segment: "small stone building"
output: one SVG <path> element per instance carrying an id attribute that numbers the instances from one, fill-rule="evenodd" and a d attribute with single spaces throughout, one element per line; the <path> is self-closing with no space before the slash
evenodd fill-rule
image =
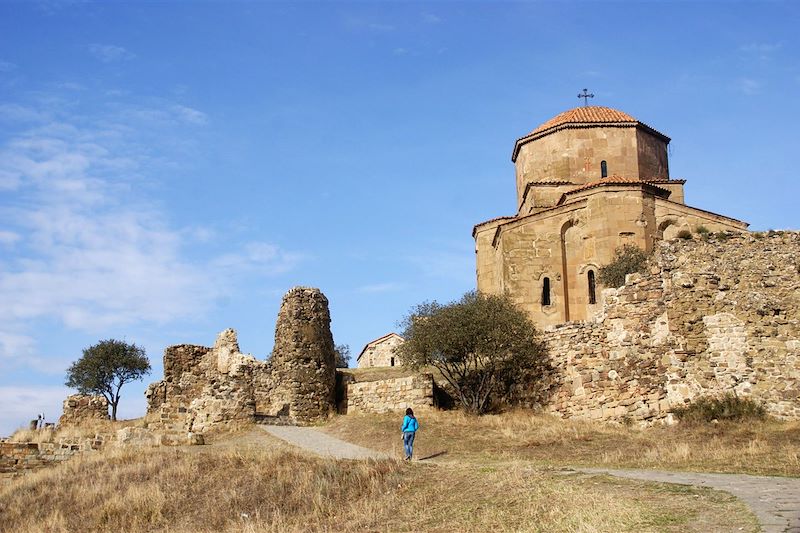
<path id="1" fill-rule="evenodd" d="M 367 343 L 360 353 L 357 358 L 357 368 L 382 367 L 390 367 L 402 364 L 394 351 L 397 346 L 401 345 L 404 341 L 403 337 L 396 333 L 392 332 Z"/>
<path id="2" fill-rule="evenodd" d="M 670 179 L 667 148 L 670 138 L 621 111 L 605 107 L 588 106 L 573 109 L 560 114 L 516 141 L 511 155 L 516 169 L 517 213 L 476 224 L 473 231 L 476 249 L 478 291 L 494 294 L 507 294 L 541 327 L 591 318 L 601 311 L 598 269 L 611 261 L 617 248 L 630 243 L 651 252 L 656 241 L 672 239 L 682 231 L 746 231 L 747 223 L 686 205 L 684 201 L 683 179 Z"/>

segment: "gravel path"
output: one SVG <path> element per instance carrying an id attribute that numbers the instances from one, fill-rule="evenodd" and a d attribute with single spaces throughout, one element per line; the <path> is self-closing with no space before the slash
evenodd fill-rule
<path id="1" fill-rule="evenodd" d="M 323 456 L 328 456 L 341 459 L 389 459 L 388 455 L 349 443 L 336 438 L 310 427 L 259 425 L 261 429 L 274 436 L 304 449 Z"/>
<path id="2" fill-rule="evenodd" d="M 729 492 L 744 501 L 756 515 L 765 533 L 782 533 L 787 532 L 800 533 L 800 479 L 777 477 L 743 475 L 739 474 L 717 474 L 639 470 L 587 469 L 581 468 L 580 472 L 595 473 L 605 473 L 613 476 L 661 482 L 708 487 Z"/>

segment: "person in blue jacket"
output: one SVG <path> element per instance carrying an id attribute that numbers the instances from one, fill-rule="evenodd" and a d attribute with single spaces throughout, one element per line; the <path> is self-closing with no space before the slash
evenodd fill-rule
<path id="1" fill-rule="evenodd" d="M 415 434 L 419 427 L 418 421 L 417 421 L 411 408 L 406 408 L 406 415 L 404 418 L 401 430 L 405 453 L 405 460 L 410 461 L 412 457 Z"/>

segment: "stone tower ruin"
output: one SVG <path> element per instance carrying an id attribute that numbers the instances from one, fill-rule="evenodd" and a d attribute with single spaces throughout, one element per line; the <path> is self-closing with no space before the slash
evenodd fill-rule
<path id="1" fill-rule="evenodd" d="M 309 421 L 326 417 L 333 408 L 335 400 L 335 361 L 334 344 L 330 328 L 329 302 L 318 288 L 294 287 L 283 298 L 276 325 L 274 350 L 270 361 L 273 386 L 270 396 L 272 406 L 280 405 L 279 410 L 270 414 L 287 416 L 291 419 Z"/>
<path id="2" fill-rule="evenodd" d="M 325 418 L 334 409 L 335 393 L 335 359 L 328 300 L 318 288 L 296 287 L 287 292 L 283 299 L 275 330 L 275 345 L 271 359 L 261 361 L 240 352 L 236 332 L 230 328 L 220 333 L 213 347 L 183 344 L 167 347 L 164 352 L 164 379 L 151 384 L 147 390 L 149 426 L 153 429 L 176 433 L 202 433 L 213 427 L 235 427 L 256 421 L 300 425 Z"/>

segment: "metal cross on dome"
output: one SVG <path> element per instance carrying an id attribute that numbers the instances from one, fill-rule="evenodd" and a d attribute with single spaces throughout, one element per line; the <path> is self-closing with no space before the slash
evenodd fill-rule
<path id="1" fill-rule="evenodd" d="M 584 87 L 582 95 L 581 93 L 578 94 L 578 98 L 583 98 L 585 102 L 584 101 L 584 106 L 588 106 L 588 99 L 590 98 L 594 98 L 594 94 L 592 93 L 588 93 L 588 89 Z"/>

